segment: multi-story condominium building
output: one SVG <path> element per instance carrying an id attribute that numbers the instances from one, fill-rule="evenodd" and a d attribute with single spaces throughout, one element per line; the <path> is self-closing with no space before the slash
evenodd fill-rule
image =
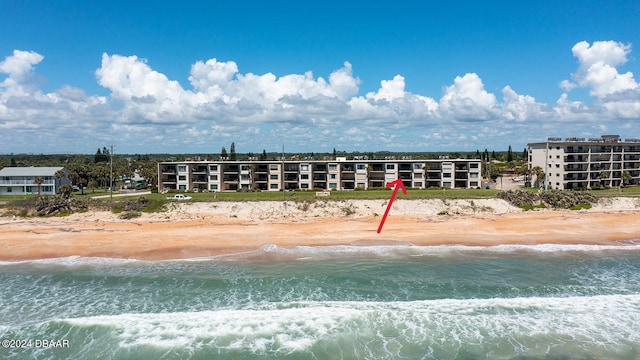
<path id="1" fill-rule="evenodd" d="M 62 184 L 70 184 L 68 177 L 68 171 L 62 167 L 6 167 L 0 170 L 0 194 L 5 195 L 22 195 L 40 192 L 42 194 L 56 194 Z"/>
<path id="2" fill-rule="evenodd" d="M 471 159 L 405 160 L 348 160 L 339 157 L 334 160 L 240 161 L 204 161 L 160 162 L 158 166 L 158 189 L 168 189 L 199 191 L 231 191 L 255 189 L 265 191 L 296 190 L 347 190 L 377 188 L 382 188 L 388 183 L 400 178 L 407 188 L 443 187 L 448 188 L 476 188 L 481 186 L 481 160 Z"/>
<path id="3" fill-rule="evenodd" d="M 539 167 L 544 171 L 545 179 L 537 179 L 534 174 L 533 182 L 537 181 L 547 189 L 590 189 L 596 187 L 615 187 L 623 185 L 640 185 L 640 139 L 627 139 L 623 140 L 617 135 L 604 135 L 599 138 L 567 138 L 563 141 L 559 138 L 548 138 L 546 142 L 532 143 L 528 144 L 528 158 L 529 170 Z"/>

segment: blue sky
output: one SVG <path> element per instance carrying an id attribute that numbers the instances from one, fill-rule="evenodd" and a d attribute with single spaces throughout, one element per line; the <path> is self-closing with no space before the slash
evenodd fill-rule
<path id="1" fill-rule="evenodd" d="M 626 138 L 640 138 L 640 89 L 634 76 L 640 72 L 636 48 L 640 31 L 640 3 L 636 1 L 439 2 L 251 1 L 222 2 L 133 1 L 85 2 L 71 1 L 0 1 L 0 153 L 89 153 L 113 143 L 120 153 L 215 153 L 233 141 L 240 152 L 278 151 L 284 145 L 288 151 L 311 152 L 338 150 L 353 151 L 471 151 L 487 149 L 525 148 L 527 142 L 544 140 L 548 136 L 594 137 L 604 134 L 619 134 Z"/>

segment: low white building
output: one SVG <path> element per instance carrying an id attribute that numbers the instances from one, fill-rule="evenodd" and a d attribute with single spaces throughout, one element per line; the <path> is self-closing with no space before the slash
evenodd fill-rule
<path id="1" fill-rule="evenodd" d="M 61 185 L 71 183 L 68 177 L 68 171 L 62 167 L 6 167 L 0 170 L 0 195 L 17 195 L 34 194 L 40 192 L 40 194 L 57 194 Z M 60 170 L 64 176 L 58 177 L 56 176 Z M 37 183 L 41 180 L 40 184 Z"/>

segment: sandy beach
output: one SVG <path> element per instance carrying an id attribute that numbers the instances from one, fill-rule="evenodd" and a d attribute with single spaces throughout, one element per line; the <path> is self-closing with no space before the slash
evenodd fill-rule
<path id="1" fill-rule="evenodd" d="M 130 220 L 119 219 L 117 215 L 107 212 L 90 212 L 74 214 L 66 217 L 28 218 L 0 217 L 1 246 L 0 261 L 11 261 L 72 256 L 130 258 L 150 260 L 204 257 L 250 251 L 269 244 L 281 246 L 376 245 L 410 244 L 417 245 L 458 244 L 476 246 L 488 246 L 502 244 L 607 244 L 640 242 L 640 199 L 634 198 L 604 199 L 591 209 L 578 211 L 562 210 L 523 211 L 499 199 L 461 200 L 396 200 L 380 234 L 376 232 L 387 204 L 386 200 L 317 201 L 313 202 L 242 202 L 176 203 L 165 213 L 147 214 Z"/>

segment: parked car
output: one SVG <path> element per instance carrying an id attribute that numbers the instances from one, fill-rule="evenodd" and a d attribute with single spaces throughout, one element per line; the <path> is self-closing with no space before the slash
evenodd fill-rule
<path id="1" fill-rule="evenodd" d="M 174 196 L 168 197 L 166 198 L 169 200 L 189 200 L 193 198 L 190 196 L 186 196 L 182 194 L 175 194 Z"/>

